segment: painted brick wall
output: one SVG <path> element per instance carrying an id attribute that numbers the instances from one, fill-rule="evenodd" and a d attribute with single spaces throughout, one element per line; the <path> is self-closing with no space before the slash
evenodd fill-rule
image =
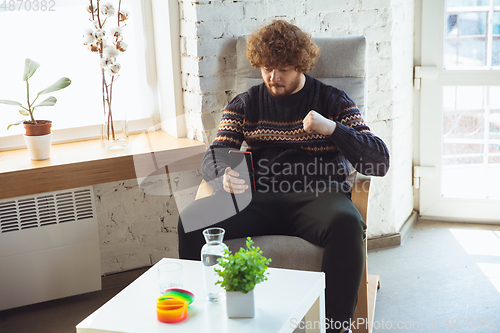
<path id="1" fill-rule="evenodd" d="M 199 184 L 202 178 L 199 170 L 170 173 L 170 188 L 166 177 L 154 177 L 139 186 L 136 179 L 93 185 L 99 230 L 101 258 L 101 271 L 103 275 L 149 266 L 154 264 L 164 257 L 178 258 L 177 223 L 180 210 L 188 203 L 194 200 L 197 188 L 189 188 L 192 182 Z M 170 195 L 169 188 L 173 191 L 175 195 Z"/>
<path id="2" fill-rule="evenodd" d="M 411 184 L 412 138 L 412 89 L 414 0 L 265 0 L 205 1 L 179 0 L 181 20 L 180 26 L 182 61 L 181 66 L 184 103 L 188 127 L 188 136 L 209 143 L 213 141 L 224 107 L 235 95 L 235 37 L 251 33 L 255 29 L 278 18 L 289 20 L 314 36 L 332 36 L 365 35 L 368 42 L 368 104 L 366 120 L 374 132 L 386 142 L 391 152 L 391 168 L 387 177 L 374 179 L 370 201 L 370 219 L 368 236 L 373 237 L 396 233 L 413 210 L 413 197 Z"/>

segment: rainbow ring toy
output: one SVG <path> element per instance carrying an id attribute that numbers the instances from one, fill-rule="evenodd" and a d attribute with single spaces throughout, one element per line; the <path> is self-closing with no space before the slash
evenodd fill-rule
<path id="1" fill-rule="evenodd" d="M 158 298 L 156 308 L 157 313 L 157 317 L 160 322 L 169 323 L 175 323 L 183 321 L 187 318 L 188 310 L 188 305 L 192 303 L 194 299 L 194 295 L 190 292 L 186 290 L 180 289 L 168 289 L 162 297 Z"/>
<path id="2" fill-rule="evenodd" d="M 171 298 L 173 299 L 166 299 L 157 301 L 156 309 L 157 315 L 158 320 L 165 323 L 175 323 L 180 322 L 186 319 L 188 311 L 186 302 L 179 299 Z"/>
<path id="3" fill-rule="evenodd" d="M 171 288 L 166 290 L 163 296 L 158 299 L 171 298 L 175 298 L 180 299 L 188 303 L 188 305 L 192 303 L 194 300 L 194 294 L 186 290 L 182 289 L 175 288 Z"/>

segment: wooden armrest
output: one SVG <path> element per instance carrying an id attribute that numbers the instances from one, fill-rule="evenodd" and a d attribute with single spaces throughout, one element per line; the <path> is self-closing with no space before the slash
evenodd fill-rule
<path id="1" fill-rule="evenodd" d="M 351 197 L 353 203 L 360 213 L 366 224 L 367 222 L 368 203 L 369 197 L 369 191 L 371 183 L 371 177 L 363 175 L 359 173 L 356 173 L 356 177 L 353 186 Z"/>
<path id="2" fill-rule="evenodd" d="M 212 195 L 214 191 L 214 188 L 208 183 L 203 179 L 198 189 L 195 199 L 196 200 Z"/>

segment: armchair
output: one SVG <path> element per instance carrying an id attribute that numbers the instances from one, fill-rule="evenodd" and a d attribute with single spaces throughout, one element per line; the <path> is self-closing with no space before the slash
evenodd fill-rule
<path id="1" fill-rule="evenodd" d="M 312 38 L 320 49 L 320 56 L 314 68 L 309 74 L 325 83 L 332 85 L 344 90 L 357 104 L 360 111 L 364 114 L 365 106 L 365 86 L 366 74 L 365 70 L 366 54 L 366 41 L 364 36 L 341 38 Z M 272 235 L 253 238 L 267 256 L 272 258 L 272 267 L 316 271 L 321 271 L 321 263 L 324 249 L 298 237 Z M 354 320 L 361 318 L 370 323 L 369 329 L 360 329 L 356 332 L 371 332 L 373 320 L 376 292 L 378 284 L 378 276 L 368 276 L 367 267 L 365 259 L 365 271 L 358 295 L 358 301 Z M 246 46 L 246 37 L 239 37 L 236 45 L 237 55 L 237 91 L 242 92 L 257 84 L 262 82 L 260 72 L 251 66 L 245 56 Z M 352 196 L 352 201 L 367 224 L 367 213 L 370 182 L 370 178 L 353 172 L 350 177 L 350 181 L 353 185 Z M 204 180 L 199 187 L 196 199 L 211 195 L 214 189 Z M 238 251 L 240 247 L 245 247 L 245 239 L 226 240 L 225 242 L 232 251 Z M 319 302 L 309 312 L 306 319 L 319 309 Z"/>

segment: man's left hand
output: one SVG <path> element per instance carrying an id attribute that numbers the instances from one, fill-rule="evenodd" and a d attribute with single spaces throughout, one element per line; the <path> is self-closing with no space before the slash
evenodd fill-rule
<path id="1" fill-rule="evenodd" d="M 331 120 L 326 118 L 319 113 L 313 110 L 311 110 L 306 116 L 303 120 L 303 127 L 305 132 L 310 133 L 314 131 L 319 134 L 325 135 L 326 136 L 330 135 L 335 131 L 336 127 L 336 123 Z"/>

